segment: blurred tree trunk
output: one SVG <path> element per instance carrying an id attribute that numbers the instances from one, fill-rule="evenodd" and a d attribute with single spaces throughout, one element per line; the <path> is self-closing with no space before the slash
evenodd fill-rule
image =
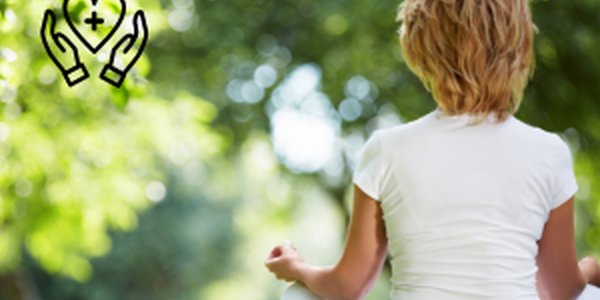
<path id="1" fill-rule="evenodd" d="M 0 300 L 41 300 L 41 298 L 34 282 L 27 272 L 20 272 L 18 273 L 12 273 L 0 276 Z"/>

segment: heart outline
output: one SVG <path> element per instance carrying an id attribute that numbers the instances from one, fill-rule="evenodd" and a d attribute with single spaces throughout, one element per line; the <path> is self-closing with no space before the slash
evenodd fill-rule
<path id="1" fill-rule="evenodd" d="M 63 11 L 66 20 L 68 24 L 71 29 L 88 50 L 95 54 L 105 45 L 116 32 L 125 18 L 126 8 L 126 4 L 125 0 L 118 0 L 121 4 L 122 8 L 121 12 L 117 21 L 111 30 L 97 46 L 93 47 L 78 30 L 75 25 L 74 25 L 68 12 L 68 4 L 70 0 L 64 0 L 63 7 Z"/>

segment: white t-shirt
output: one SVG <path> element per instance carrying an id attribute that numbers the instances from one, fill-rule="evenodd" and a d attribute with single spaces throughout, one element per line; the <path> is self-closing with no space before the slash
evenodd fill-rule
<path id="1" fill-rule="evenodd" d="M 495 123 L 492 115 L 480 125 L 469 125 L 470 115 L 446 116 L 438 109 L 415 121 L 375 132 L 365 144 L 352 181 L 371 197 L 381 203 L 387 235 L 392 268 L 392 285 L 391 298 L 404 300 L 503 299 L 510 300 L 538 298 L 535 286 L 537 244 L 551 210 L 566 202 L 577 190 L 569 148 L 559 136 L 528 125 L 511 116 L 504 123 Z"/>

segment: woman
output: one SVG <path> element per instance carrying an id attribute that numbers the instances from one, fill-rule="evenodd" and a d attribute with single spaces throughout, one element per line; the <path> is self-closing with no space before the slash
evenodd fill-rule
<path id="1" fill-rule="evenodd" d="M 436 110 L 414 122 L 375 132 L 368 140 L 354 174 L 354 205 L 344 252 L 338 263 L 329 267 L 315 267 L 307 264 L 289 242 L 275 248 L 264 264 L 280 279 L 300 282 L 318 296 L 331 299 L 362 299 L 374 285 L 389 250 L 392 272 L 391 299 L 576 299 L 587 283 L 600 285 L 600 266 L 591 256 L 577 263 L 573 224 L 573 196 L 577 189 L 569 149 L 559 136 L 525 124 L 514 117 L 533 66 L 533 38 L 535 30 L 527 0 L 406 0 L 401 6 L 398 19 L 403 21 L 400 31 L 400 39 L 406 63 L 432 93 L 438 105 Z"/>

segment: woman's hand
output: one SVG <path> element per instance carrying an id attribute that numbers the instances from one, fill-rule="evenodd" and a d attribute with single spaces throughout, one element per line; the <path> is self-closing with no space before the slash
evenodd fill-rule
<path id="1" fill-rule="evenodd" d="M 361 190 L 358 186 L 354 184 L 354 205 L 343 255 L 335 265 L 324 267 L 312 266 L 306 263 L 290 242 L 274 248 L 269 256 L 265 261 L 265 266 L 279 278 L 288 281 L 298 281 L 317 296 L 327 299 L 363 299 L 376 282 L 386 258 L 387 248 L 387 240 L 383 212 L 379 203 Z"/>
<path id="2" fill-rule="evenodd" d="M 276 246 L 271 252 L 269 256 L 265 261 L 265 265 L 271 272 L 275 274 L 276 278 L 288 282 L 296 281 L 298 278 L 298 269 L 304 265 L 305 263 L 302 257 L 289 240 L 282 245 Z"/>
<path id="3" fill-rule="evenodd" d="M 589 256 L 585 256 L 579 263 L 579 268 L 586 278 L 588 283 L 597 287 L 600 287 L 600 266 L 595 258 Z"/>

